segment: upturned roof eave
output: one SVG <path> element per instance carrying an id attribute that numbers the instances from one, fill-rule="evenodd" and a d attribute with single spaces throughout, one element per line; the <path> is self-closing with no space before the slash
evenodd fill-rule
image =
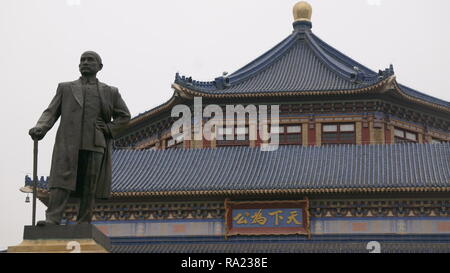
<path id="1" fill-rule="evenodd" d="M 361 88 L 334 90 L 310 90 L 288 91 L 272 91 L 266 92 L 258 91 L 252 92 L 230 93 L 212 93 L 194 89 L 190 87 L 185 86 L 178 83 L 173 83 L 171 86 L 179 92 L 185 94 L 186 97 L 193 97 L 198 96 L 208 98 L 234 98 L 257 97 L 269 97 L 278 96 L 285 97 L 296 96 L 327 95 L 355 94 L 359 93 L 363 93 L 369 91 L 373 91 L 379 88 L 384 89 L 383 87 L 394 80 L 396 76 L 391 76 L 382 80 Z"/>
<path id="2" fill-rule="evenodd" d="M 137 124 L 142 121 L 146 120 L 164 111 L 165 110 L 169 109 L 177 103 L 177 97 L 175 93 L 174 94 L 167 102 L 166 102 L 144 113 L 140 114 L 137 116 L 132 118 L 129 123 L 128 122 L 127 128 L 129 128 Z"/>
<path id="3" fill-rule="evenodd" d="M 184 93 L 188 97 L 193 97 L 198 96 L 208 98 L 260 98 L 277 96 L 282 97 L 309 96 L 338 95 L 349 95 L 362 94 L 370 92 L 374 92 L 383 93 L 389 90 L 394 90 L 395 93 L 403 97 L 409 101 L 441 111 L 448 113 L 450 112 L 450 107 L 446 107 L 442 105 L 424 100 L 413 96 L 403 91 L 396 79 L 394 75 L 383 80 L 368 86 L 361 88 L 338 90 L 318 90 L 296 91 L 288 91 L 256 92 L 234 93 L 219 93 L 217 94 L 205 92 L 193 89 L 175 83 L 171 86 L 180 93 Z"/>
<path id="4" fill-rule="evenodd" d="M 128 126 L 131 127 L 156 115 L 172 107 L 177 104 L 177 98 L 181 97 L 189 100 L 196 96 L 200 97 L 225 99 L 230 98 L 261 98 L 277 96 L 282 97 L 309 96 L 338 95 L 351 95 L 362 94 L 370 92 L 375 92 L 382 93 L 388 90 L 394 90 L 394 92 L 409 101 L 441 111 L 446 113 L 450 113 L 450 107 L 446 107 L 438 104 L 429 102 L 412 96 L 403 91 L 397 81 L 395 76 L 391 76 L 383 80 L 367 87 L 345 90 L 328 90 L 324 91 L 318 90 L 298 91 L 282 92 L 284 91 L 241 93 L 232 93 L 228 94 L 224 93 L 219 94 L 215 94 L 194 90 L 176 83 L 172 83 L 172 87 L 175 91 L 173 96 L 165 103 L 148 111 L 145 113 L 133 118 L 130 122 Z"/>
<path id="5" fill-rule="evenodd" d="M 280 91 L 276 92 L 258 92 L 232 93 L 228 94 L 224 93 L 218 94 L 214 94 L 193 89 L 183 86 L 177 83 L 173 83 L 171 87 L 175 90 L 174 94 L 167 102 L 133 118 L 131 120 L 127 127 L 127 129 L 158 114 L 173 107 L 177 102 L 177 98 L 180 97 L 186 99 L 193 99 L 194 97 L 215 98 L 220 98 L 224 99 L 229 98 L 260 98 L 278 96 L 284 97 L 322 95 L 332 95 L 355 94 L 372 91 L 378 88 L 381 88 L 393 79 L 393 76 L 388 78 L 373 85 L 362 88 L 346 90 L 335 90 L 321 91 L 309 90 L 311 91 L 284 92 Z"/>
<path id="6" fill-rule="evenodd" d="M 445 113 L 450 113 L 450 108 L 440 104 L 431 102 L 417 97 L 415 97 L 410 94 L 409 94 L 402 89 L 400 84 L 396 81 L 393 82 L 395 88 L 393 89 L 395 93 L 408 101 L 424 106 L 430 107 Z"/>

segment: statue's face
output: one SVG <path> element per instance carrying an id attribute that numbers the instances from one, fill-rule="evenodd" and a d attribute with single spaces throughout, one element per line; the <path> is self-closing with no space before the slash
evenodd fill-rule
<path id="1" fill-rule="evenodd" d="M 102 66 L 92 54 L 83 54 L 80 59 L 79 69 L 81 74 L 84 75 L 94 75 L 103 68 L 102 67 Z"/>

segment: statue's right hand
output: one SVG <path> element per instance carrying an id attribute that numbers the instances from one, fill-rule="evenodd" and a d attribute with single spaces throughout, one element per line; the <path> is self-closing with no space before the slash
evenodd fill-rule
<path id="1" fill-rule="evenodd" d="M 42 128 L 36 127 L 29 129 L 29 134 L 33 140 L 41 140 L 44 136 L 45 134 Z"/>

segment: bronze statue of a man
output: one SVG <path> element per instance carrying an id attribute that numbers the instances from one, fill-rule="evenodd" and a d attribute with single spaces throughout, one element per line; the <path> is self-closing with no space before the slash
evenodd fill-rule
<path id="1" fill-rule="evenodd" d="M 61 119 L 54 146 L 49 182 L 49 200 L 45 221 L 38 221 L 37 226 L 54 225 L 60 224 L 66 205 L 71 195 L 80 197 L 80 205 L 76 223 L 91 222 L 93 206 L 96 199 L 108 199 L 111 191 L 111 160 L 112 140 L 117 134 L 130 120 L 130 113 L 117 88 L 99 82 L 96 76 L 103 66 L 100 56 L 92 51 L 86 51 L 81 56 L 79 67 L 82 76 L 77 81 L 61 83 L 58 86 L 56 94 L 48 107 L 43 113 L 34 128 L 30 129 L 29 134 L 35 140 L 41 140 L 59 118 Z"/>

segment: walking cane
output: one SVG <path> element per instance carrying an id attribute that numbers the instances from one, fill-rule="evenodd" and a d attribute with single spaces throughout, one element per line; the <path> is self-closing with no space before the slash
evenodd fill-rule
<path id="1" fill-rule="evenodd" d="M 37 171 L 38 151 L 38 140 L 34 138 L 33 160 L 33 197 L 32 216 L 32 226 L 36 226 L 36 205 L 37 187 L 37 182 L 38 178 L 37 177 Z"/>

